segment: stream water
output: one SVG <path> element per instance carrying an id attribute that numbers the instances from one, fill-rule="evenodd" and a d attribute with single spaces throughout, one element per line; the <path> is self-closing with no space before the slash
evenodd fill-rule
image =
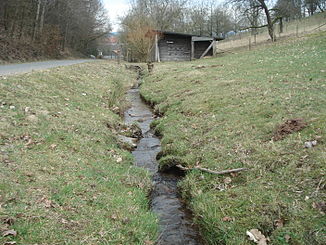
<path id="1" fill-rule="evenodd" d="M 146 169 L 152 173 L 153 177 L 153 190 L 150 196 L 151 200 L 151 209 L 158 215 L 159 219 L 160 233 L 157 244 L 164 245 L 199 245 L 199 235 L 192 222 L 192 216 L 179 196 L 177 185 L 180 179 L 180 175 L 172 171 L 169 173 L 163 173 L 158 171 L 158 163 L 156 159 L 157 154 L 161 151 L 161 147 L 159 138 L 155 136 L 153 131 L 150 128 L 150 123 L 154 120 L 154 116 L 151 110 L 142 100 L 140 96 L 139 88 L 131 88 L 128 93 L 128 99 L 132 106 L 125 112 L 124 116 L 126 124 L 138 123 L 142 131 L 143 136 L 138 143 L 136 148 L 132 153 L 135 159 L 135 165 Z"/>

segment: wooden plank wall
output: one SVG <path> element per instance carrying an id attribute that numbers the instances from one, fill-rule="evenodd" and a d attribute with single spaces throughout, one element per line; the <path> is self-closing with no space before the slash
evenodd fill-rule
<path id="1" fill-rule="evenodd" d="M 159 41 L 159 52 L 161 61 L 190 61 L 191 59 L 191 37 L 189 36 L 184 36 L 165 34 Z"/>
<path id="2" fill-rule="evenodd" d="M 195 44 L 195 56 L 193 56 L 197 59 L 199 59 L 201 56 L 209 46 L 211 43 L 211 41 L 196 41 Z M 207 56 L 213 56 L 213 49 L 211 49 L 211 51 L 210 49 L 206 55 Z"/>

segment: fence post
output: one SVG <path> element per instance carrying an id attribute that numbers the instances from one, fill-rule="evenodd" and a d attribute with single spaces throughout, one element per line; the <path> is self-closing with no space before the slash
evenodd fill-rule
<path id="1" fill-rule="evenodd" d="M 249 50 L 251 50 L 251 36 L 249 36 Z"/>

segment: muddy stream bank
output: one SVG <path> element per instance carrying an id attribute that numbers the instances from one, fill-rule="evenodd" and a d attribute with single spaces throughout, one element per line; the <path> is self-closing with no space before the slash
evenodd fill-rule
<path id="1" fill-rule="evenodd" d="M 124 119 L 126 124 L 131 124 L 137 122 L 142 132 L 142 138 L 138 141 L 137 146 L 132 153 L 134 157 L 136 166 L 147 169 L 153 175 L 153 190 L 150 196 L 151 210 L 157 214 L 159 219 L 160 233 L 157 244 L 164 245 L 199 245 L 199 234 L 193 224 L 191 214 L 180 197 L 178 191 L 177 185 L 181 178 L 180 174 L 173 171 L 169 173 L 163 173 L 158 171 L 158 163 L 156 159 L 157 154 L 161 151 L 161 147 L 159 138 L 155 136 L 153 131 L 150 128 L 150 124 L 154 119 L 154 115 L 149 106 L 144 103 L 141 98 L 139 88 L 129 89 L 127 98 L 131 106 L 124 114 Z"/>

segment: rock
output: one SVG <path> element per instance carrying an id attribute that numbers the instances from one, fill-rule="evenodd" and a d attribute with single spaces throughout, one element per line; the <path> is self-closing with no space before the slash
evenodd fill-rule
<path id="1" fill-rule="evenodd" d="M 317 140 L 312 140 L 314 141 L 308 141 L 304 143 L 304 147 L 307 148 L 312 148 L 312 147 L 317 145 Z"/>
<path id="2" fill-rule="evenodd" d="M 10 109 L 13 110 L 17 107 L 14 106 L 13 105 L 9 106 Z"/>
<path id="3" fill-rule="evenodd" d="M 127 137 L 122 135 L 118 135 L 119 142 L 120 140 L 121 142 L 129 144 L 133 146 L 134 147 L 138 146 L 137 145 L 136 143 L 138 139 L 137 138 Z"/>
<path id="4" fill-rule="evenodd" d="M 312 144 L 309 140 L 308 142 L 305 142 L 304 145 L 305 148 L 312 148 Z"/>

